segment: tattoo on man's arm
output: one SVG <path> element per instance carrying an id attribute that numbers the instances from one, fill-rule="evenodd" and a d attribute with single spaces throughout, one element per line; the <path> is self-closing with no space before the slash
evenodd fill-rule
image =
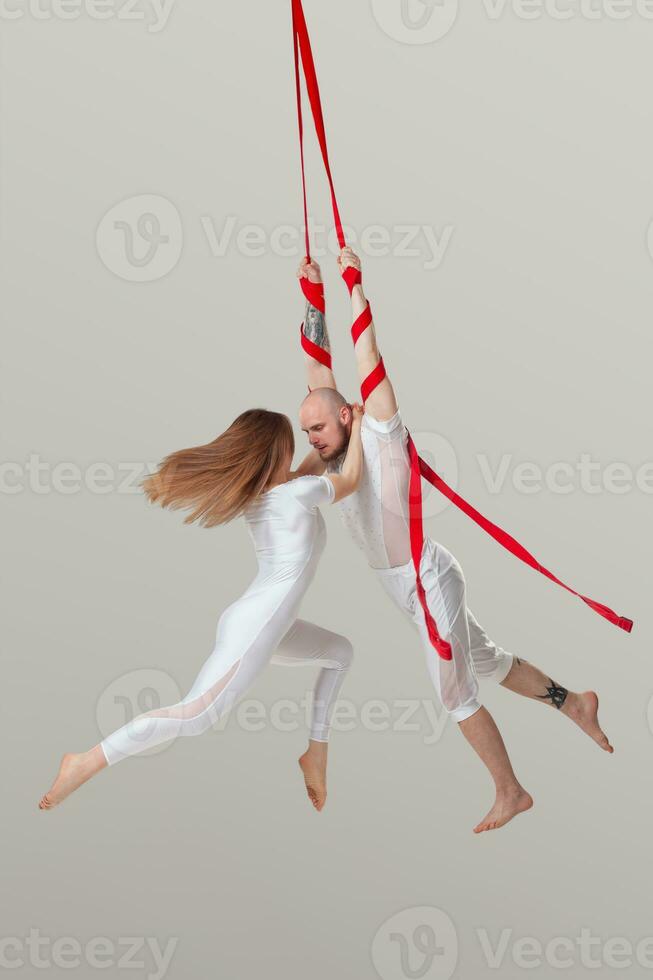
<path id="1" fill-rule="evenodd" d="M 308 302 L 307 306 L 303 330 L 305 336 L 315 344 L 327 351 L 331 350 L 325 315 Z"/>
<path id="2" fill-rule="evenodd" d="M 562 708 L 567 698 L 568 690 L 561 686 L 551 679 L 550 680 L 550 687 L 547 688 L 547 693 L 543 695 L 537 696 L 540 700 L 548 701 L 559 710 Z"/>

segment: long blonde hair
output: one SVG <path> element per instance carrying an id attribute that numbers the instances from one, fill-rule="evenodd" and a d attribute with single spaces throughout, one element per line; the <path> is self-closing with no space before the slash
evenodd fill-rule
<path id="1" fill-rule="evenodd" d="M 253 409 L 244 412 L 220 435 L 210 443 L 174 452 L 165 458 L 156 472 L 144 480 L 142 486 L 150 502 L 172 509 L 192 509 L 183 523 L 198 522 L 207 528 L 228 522 L 241 514 L 254 499 L 266 490 L 290 457 L 294 455 L 295 444 L 292 425 L 286 415 L 261 409 Z"/>

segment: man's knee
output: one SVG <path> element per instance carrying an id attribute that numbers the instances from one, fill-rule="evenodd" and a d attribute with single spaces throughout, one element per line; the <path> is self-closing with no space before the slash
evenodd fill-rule
<path id="1" fill-rule="evenodd" d="M 481 702 L 476 698 L 471 698 L 462 705 L 460 702 L 447 704 L 443 701 L 443 707 L 450 718 L 457 723 L 465 721 L 481 709 Z"/>

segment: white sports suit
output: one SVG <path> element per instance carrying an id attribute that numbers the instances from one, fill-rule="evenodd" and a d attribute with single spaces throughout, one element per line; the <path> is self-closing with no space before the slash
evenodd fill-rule
<path id="1" fill-rule="evenodd" d="M 429 639 L 422 607 L 417 596 L 415 572 L 411 556 L 409 518 L 410 463 L 407 446 L 407 432 L 398 410 L 390 421 L 380 422 L 365 412 L 361 428 L 364 456 L 364 470 L 359 490 L 341 502 L 339 508 L 344 523 L 356 543 L 362 549 L 384 588 L 399 607 L 415 623 L 425 647 L 428 671 L 445 709 L 457 721 L 465 720 L 480 708 L 478 677 L 500 682 L 506 677 L 513 663 L 513 656 L 492 642 L 466 605 L 466 588 L 462 570 L 456 559 L 445 547 L 429 538 L 425 538 L 420 570 L 429 608 L 441 636 L 451 644 L 452 660 L 447 662 L 439 656 Z M 328 464 L 328 471 L 340 471 L 344 456 Z"/>
<path id="2" fill-rule="evenodd" d="M 296 618 L 300 603 L 313 578 L 326 542 L 326 528 L 318 505 L 334 502 L 335 485 L 327 476 L 307 476 L 274 487 L 248 507 L 244 516 L 256 550 L 259 566 L 257 577 L 244 594 L 223 612 L 217 627 L 215 646 L 185 698 L 177 704 L 142 714 L 100 742 L 109 765 L 176 737 L 202 734 L 247 691 L 264 667 L 270 662 L 289 666 L 314 664 L 322 668 L 316 682 L 310 738 L 326 742 L 329 738 L 332 709 L 354 653 L 347 638 Z"/>

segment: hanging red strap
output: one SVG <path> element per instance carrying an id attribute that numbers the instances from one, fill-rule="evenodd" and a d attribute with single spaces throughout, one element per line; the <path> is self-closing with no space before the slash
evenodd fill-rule
<path id="1" fill-rule="evenodd" d="M 629 634 L 634 626 L 631 619 L 620 616 L 607 606 L 578 593 L 545 568 L 513 537 L 486 518 L 451 488 L 419 456 L 412 438 L 408 432 L 408 448 L 411 471 L 409 504 L 411 551 L 417 580 L 417 593 L 422 606 L 431 643 L 443 659 L 451 660 L 451 646 L 440 637 L 436 624 L 429 610 L 420 574 L 420 569 L 424 540 L 421 479 L 424 478 L 505 548 L 522 561 L 582 600 L 597 613 Z M 319 88 L 311 46 L 301 0 L 291 0 L 292 6 L 295 71 L 306 238 L 306 255 L 310 256 L 306 183 L 303 144 L 303 128 L 300 62 L 303 70 L 313 118 L 330 189 L 336 232 L 341 250 L 346 244 L 338 207 L 330 164 Z M 386 376 L 383 359 L 360 386 L 364 403 Z M 301 278 L 302 290 L 311 303 L 324 312 L 324 290 Z M 355 343 L 373 321 L 369 304 L 352 326 L 352 338 Z M 310 342 L 302 333 L 302 346 L 321 363 L 331 365 L 331 355 Z M 350 293 L 361 280 L 360 272 L 349 267 L 342 275 Z"/>
<path id="2" fill-rule="evenodd" d="M 419 463 L 421 475 L 500 544 L 523 562 L 554 582 L 581 599 L 596 612 L 618 627 L 630 633 L 633 627 L 633 621 L 617 614 L 607 606 L 581 594 L 563 582 L 547 569 L 511 535 L 485 517 L 447 484 L 424 460 L 420 459 Z"/>
<path id="3" fill-rule="evenodd" d="M 295 70 L 302 169 L 304 193 L 304 208 L 306 227 L 306 254 L 310 258 L 305 172 L 303 152 L 303 127 L 301 101 L 300 62 L 300 54 L 310 104 L 327 177 L 330 189 L 335 228 L 340 248 L 344 248 L 346 244 L 338 207 L 330 164 L 319 88 L 310 40 L 301 0 L 292 0 Z"/>

